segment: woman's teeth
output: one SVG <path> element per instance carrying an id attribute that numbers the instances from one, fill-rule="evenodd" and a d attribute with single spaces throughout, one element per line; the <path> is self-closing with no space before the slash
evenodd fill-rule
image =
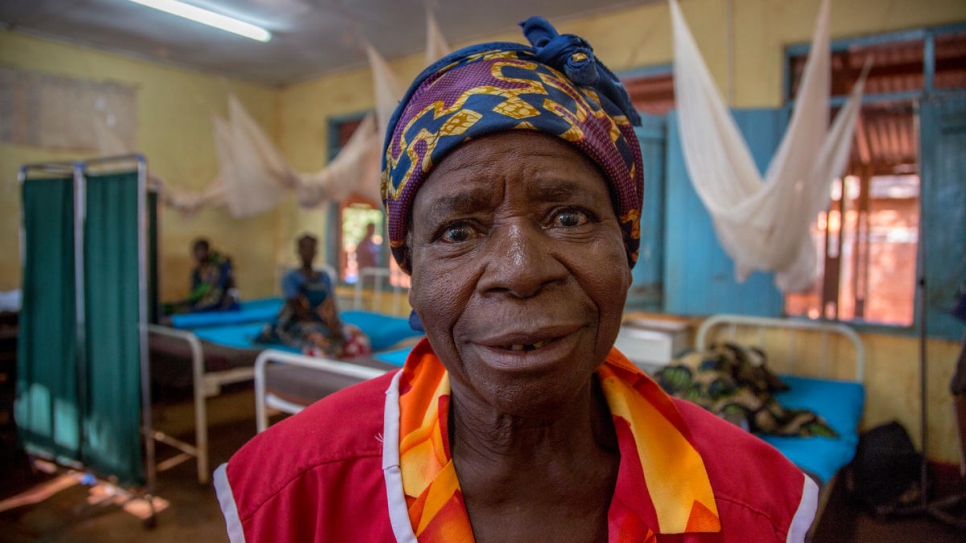
<path id="1" fill-rule="evenodd" d="M 511 345 L 509 350 L 514 351 L 528 351 L 535 350 L 541 348 L 546 345 L 550 341 L 542 341 L 532 344 L 525 345 L 521 344 L 517 345 Z"/>

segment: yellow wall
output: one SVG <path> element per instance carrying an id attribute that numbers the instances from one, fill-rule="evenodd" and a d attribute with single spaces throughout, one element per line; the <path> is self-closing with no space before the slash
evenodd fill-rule
<path id="1" fill-rule="evenodd" d="M 267 87 L 232 81 L 6 31 L 0 31 L 0 63 L 13 67 L 94 80 L 110 80 L 137 86 L 138 143 L 148 161 L 149 169 L 171 185 L 188 189 L 201 189 L 215 176 L 217 168 L 211 122 L 211 115 L 227 116 L 227 98 L 230 92 L 236 94 L 251 114 L 270 134 L 277 135 L 276 123 L 278 91 Z M 275 280 L 274 258 L 277 211 L 242 220 L 233 219 L 224 210 L 208 210 L 188 219 L 166 208 L 161 217 L 162 270 L 161 275 L 162 297 L 168 300 L 187 294 L 191 262 L 189 252 L 191 240 L 198 236 L 208 236 L 215 247 L 233 256 L 238 270 L 238 282 L 244 296 L 264 296 L 273 292 Z M 84 153 L 48 150 L 0 143 L 0 255 L 0 291 L 20 287 L 19 240 L 19 189 L 17 185 L 17 170 L 21 164 L 45 161 L 84 158 Z"/>

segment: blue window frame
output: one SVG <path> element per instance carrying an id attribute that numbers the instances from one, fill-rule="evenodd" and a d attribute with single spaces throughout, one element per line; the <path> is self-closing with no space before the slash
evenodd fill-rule
<path id="1" fill-rule="evenodd" d="M 628 302 L 628 308 L 699 316 L 723 311 L 761 315 L 780 315 L 783 311 L 783 296 L 774 288 L 770 274 L 756 273 L 743 285 L 735 283 L 732 263 L 717 242 L 710 219 L 688 180 L 677 134 L 676 114 L 645 117 L 645 127 L 638 132 L 645 158 L 645 208 L 642 217 L 642 250 Z M 944 60 L 936 57 L 937 44 L 966 32 L 966 25 L 950 25 L 941 27 L 837 41 L 832 44 L 833 54 L 864 46 L 883 46 L 896 42 L 920 40 L 923 44 L 922 81 L 918 88 L 896 92 L 867 92 L 864 103 L 915 101 L 920 119 L 920 151 L 922 234 L 925 242 L 926 308 L 929 335 L 959 339 L 963 326 L 953 320 L 948 311 L 960 289 L 966 287 L 966 158 L 964 135 L 966 131 L 966 92 L 943 78 Z M 808 44 L 790 46 L 786 50 L 785 107 L 773 109 L 737 110 L 733 112 L 761 170 L 768 163 L 786 126 L 793 102 L 793 58 L 807 54 Z M 666 65 L 620 73 L 625 81 L 667 76 L 671 68 Z M 913 334 L 921 319 L 917 316 L 913 327 L 873 326 L 859 324 L 861 328 Z M 833 96 L 832 108 L 841 107 L 847 97 Z M 665 148 L 663 159 L 658 150 Z"/>
<path id="2" fill-rule="evenodd" d="M 966 24 L 957 24 L 836 41 L 831 44 L 832 54 L 846 61 L 850 55 L 860 55 L 896 47 L 921 51 L 921 61 L 911 61 L 916 73 L 904 76 L 896 89 L 867 84 L 863 105 L 909 103 L 918 122 L 918 173 L 920 177 L 919 252 L 916 275 L 921 283 L 915 292 L 915 316 L 910 327 L 877 326 L 859 323 L 859 328 L 913 334 L 925 323 L 927 335 L 958 340 L 964 327 L 950 313 L 962 289 L 966 288 L 966 152 L 966 89 L 963 84 L 962 56 L 950 57 L 949 52 L 966 41 Z M 794 102 L 794 85 L 802 60 L 809 50 L 809 44 L 799 44 L 786 48 L 785 102 L 790 107 Z M 845 91 L 833 89 L 832 107 L 840 106 L 846 101 Z"/>

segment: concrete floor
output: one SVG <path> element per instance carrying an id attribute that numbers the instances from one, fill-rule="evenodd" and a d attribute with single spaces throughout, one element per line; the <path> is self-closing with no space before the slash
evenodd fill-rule
<path id="1" fill-rule="evenodd" d="M 195 542 L 216 543 L 229 541 L 213 487 L 196 482 L 194 461 L 188 461 L 158 475 L 157 498 L 167 502 L 167 507 L 156 516 L 156 527 L 147 530 L 142 519 L 126 510 L 117 501 L 107 500 L 100 504 L 92 504 L 91 488 L 66 480 L 65 487 L 42 502 L 0 512 L 0 541 L 12 543 L 43 542 L 79 543 L 100 542 L 191 543 Z M 966 543 L 966 532 L 949 528 L 925 516 L 918 516 L 889 520 L 880 520 L 850 508 L 840 492 L 834 492 L 814 539 L 820 543 Z M 210 431 L 212 468 L 226 461 L 231 454 L 255 434 L 252 390 L 244 389 L 208 401 L 214 427 Z M 0 500 L 55 481 L 55 475 L 32 473 L 26 458 L 4 440 L 0 454 Z M 191 403 L 182 401 L 156 407 L 157 426 L 175 435 L 191 435 Z M 171 453 L 162 447 L 159 456 Z"/>
<path id="2" fill-rule="evenodd" d="M 12 543 L 43 542 L 83 543 L 98 542 L 192 543 L 198 541 L 217 543 L 229 541 L 213 485 L 197 483 L 195 462 L 190 460 L 158 474 L 155 495 L 162 510 L 156 516 L 156 525 L 149 530 L 138 514 L 144 514 L 147 504 L 144 500 L 129 500 L 104 496 L 106 487 L 93 488 L 77 483 L 78 475 L 69 473 L 49 474 L 32 470 L 28 460 L 23 454 L 5 447 L 0 470 L 0 501 L 30 489 L 41 492 L 47 484 L 66 487 L 39 503 L 0 512 L 0 541 Z M 253 393 L 250 387 L 209 400 L 209 419 L 213 425 L 210 431 L 210 462 L 213 469 L 230 458 L 231 454 L 255 434 Z M 187 400 L 155 406 L 155 423 L 157 428 L 188 441 L 192 440 L 192 404 Z M 163 445 L 158 445 L 158 458 L 171 457 L 175 451 Z M 127 512 L 123 506 L 126 501 L 135 513 Z"/>

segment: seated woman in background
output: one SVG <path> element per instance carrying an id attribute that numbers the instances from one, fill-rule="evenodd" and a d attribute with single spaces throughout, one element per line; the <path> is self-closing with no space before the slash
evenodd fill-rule
<path id="1" fill-rule="evenodd" d="M 191 274 L 191 290 L 187 299 L 167 305 L 165 309 L 165 314 L 190 313 L 236 310 L 240 309 L 238 291 L 235 284 L 233 268 L 231 258 L 223 254 L 211 250 L 209 242 L 203 238 L 199 238 L 193 244 L 192 248 L 194 257 L 197 263 Z"/>
<path id="2" fill-rule="evenodd" d="M 286 299 L 275 324 L 267 324 L 257 341 L 264 343 L 280 343 L 297 348 L 306 354 L 331 358 L 346 358 L 369 354 L 371 350 L 369 341 L 359 328 L 349 324 L 343 324 L 339 317 L 332 280 L 327 273 L 312 268 L 317 252 L 317 239 L 310 235 L 304 235 L 297 240 L 298 253 L 302 263 L 300 268 L 288 272 L 282 279 L 282 291 Z"/>

